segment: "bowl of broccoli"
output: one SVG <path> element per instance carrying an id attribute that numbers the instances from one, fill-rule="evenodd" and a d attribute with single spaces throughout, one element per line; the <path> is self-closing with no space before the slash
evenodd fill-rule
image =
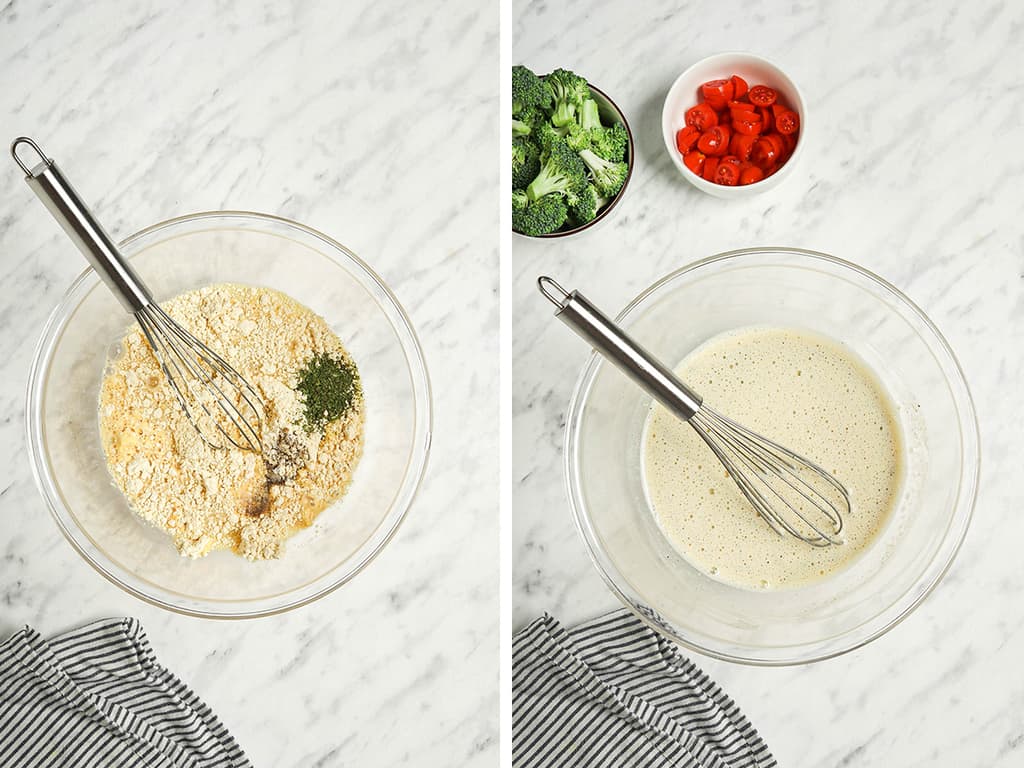
<path id="1" fill-rule="evenodd" d="M 569 236 L 587 230 L 607 216 L 622 197 L 631 176 L 634 156 L 632 134 L 622 112 L 606 94 L 575 73 L 561 68 L 541 77 L 523 65 L 512 68 L 512 220 L 514 233 L 533 238 L 552 238 Z"/>

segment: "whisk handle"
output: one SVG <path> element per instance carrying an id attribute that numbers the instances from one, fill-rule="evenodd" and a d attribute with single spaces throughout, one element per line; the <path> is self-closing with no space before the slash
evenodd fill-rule
<path id="1" fill-rule="evenodd" d="M 620 328 L 578 291 L 567 292 L 550 277 L 540 277 L 537 282 L 541 293 L 559 308 L 555 315 L 606 359 L 611 362 L 669 410 L 684 420 L 688 420 L 701 408 L 702 398 L 689 388 L 673 373 Z"/>
<path id="2" fill-rule="evenodd" d="M 48 158 L 32 139 L 20 136 L 11 144 L 11 153 L 16 163 L 26 174 L 25 181 L 127 310 L 133 313 L 152 303 L 152 295 L 125 259 L 113 241 L 54 162 Z M 40 161 L 30 168 L 17 154 L 18 148 L 24 145 L 31 147 Z"/>

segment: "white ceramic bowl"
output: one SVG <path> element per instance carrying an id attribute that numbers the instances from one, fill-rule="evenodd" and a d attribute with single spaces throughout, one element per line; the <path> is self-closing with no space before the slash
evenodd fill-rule
<path id="1" fill-rule="evenodd" d="M 805 143 L 807 124 L 805 103 L 799 88 L 780 68 L 768 60 L 752 54 L 740 52 L 728 52 L 713 55 L 701 60 L 682 73 L 670 88 L 664 102 L 662 117 L 663 136 L 667 152 L 683 178 L 702 191 L 720 198 L 742 198 L 758 194 L 776 186 L 791 174 L 799 159 Z M 734 74 L 744 78 L 750 86 L 764 84 L 774 88 L 782 101 L 799 115 L 800 125 L 797 143 L 791 156 L 773 175 L 749 185 L 725 186 L 710 182 L 693 173 L 685 166 L 676 145 L 676 134 L 685 124 L 685 112 L 699 102 L 699 88 L 705 82 L 728 77 Z"/>

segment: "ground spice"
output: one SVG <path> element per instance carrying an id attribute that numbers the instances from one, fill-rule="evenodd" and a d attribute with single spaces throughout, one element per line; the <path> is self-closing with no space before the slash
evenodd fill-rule
<path id="1" fill-rule="evenodd" d="M 361 386 L 357 371 L 350 361 L 338 356 L 323 352 L 311 358 L 299 373 L 297 388 L 302 397 L 304 412 L 304 426 L 307 432 L 320 431 L 329 423 L 336 421 L 346 415 L 361 395 Z"/>

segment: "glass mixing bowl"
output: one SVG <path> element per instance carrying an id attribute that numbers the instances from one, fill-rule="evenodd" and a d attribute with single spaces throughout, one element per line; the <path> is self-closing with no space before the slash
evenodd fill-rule
<path id="1" fill-rule="evenodd" d="M 961 369 L 945 340 L 923 312 L 895 288 L 862 268 L 824 254 L 794 249 L 765 248 L 736 251 L 715 256 L 668 275 L 631 302 L 616 320 L 634 337 L 671 368 L 710 336 L 738 327 L 760 325 L 794 327 L 822 333 L 844 343 L 873 368 L 896 401 L 905 439 L 905 478 L 896 508 L 875 543 L 848 567 L 815 584 L 801 588 L 761 592 L 728 586 L 699 572 L 676 551 L 662 533 L 649 506 L 643 476 L 641 445 L 652 399 L 607 362 L 594 355 L 582 372 L 569 408 L 565 452 L 568 491 L 574 516 L 594 562 L 612 590 L 645 621 L 674 641 L 716 658 L 761 665 L 806 663 L 843 653 L 878 637 L 908 615 L 936 585 L 950 565 L 965 534 L 973 508 L 979 469 L 978 431 L 973 405 Z"/>
<path id="2" fill-rule="evenodd" d="M 119 341 L 132 320 L 91 268 L 80 275 L 49 318 L 36 351 L 28 386 L 27 423 L 31 459 L 36 481 L 63 534 L 86 561 L 109 580 L 138 597 L 172 611 L 212 618 L 245 618 L 272 614 L 300 606 L 326 595 L 359 573 L 392 537 L 410 506 L 424 472 L 431 435 L 431 403 L 428 377 L 418 340 L 402 307 L 378 275 L 345 247 L 308 227 L 277 217 L 243 212 L 208 212 L 162 222 L 128 238 L 119 246 L 160 301 L 216 281 L 268 286 L 292 296 L 325 318 L 357 362 L 364 386 L 366 414 L 364 453 L 345 497 L 321 513 L 312 526 L 289 539 L 281 559 L 254 563 L 223 550 L 194 561 L 180 556 L 167 535 L 136 517 L 110 479 L 99 436 L 98 393 L 109 349 Z"/>

